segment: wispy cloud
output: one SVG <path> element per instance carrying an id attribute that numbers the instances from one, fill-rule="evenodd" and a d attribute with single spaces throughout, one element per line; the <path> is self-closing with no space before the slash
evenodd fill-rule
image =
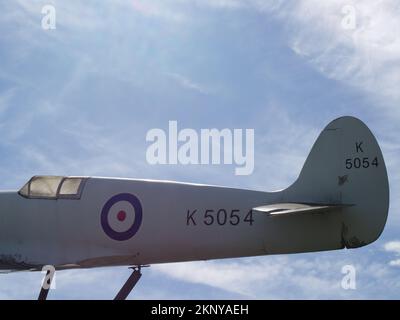
<path id="1" fill-rule="evenodd" d="M 329 253 L 314 255 L 273 256 L 243 259 L 232 261 L 225 261 L 195 262 L 152 266 L 153 269 L 175 279 L 187 282 L 209 286 L 237 294 L 243 298 L 272 299 L 293 299 L 301 297 L 308 299 L 342 299 L 353 298 L 357 299 L 370 297 L 372 291 L 374 291 L 373 296 L 381 299 L 385 294 L 385 290 L 372 290 L 373 284 L 380 284 L 389 288 L 388 281 L 399 278 L 394 272 L 386 268 L 384 264 L 374 262 L 364 255 L 358 258 L 351 258 L 348 250 L 336 253 Z M 352 265 L 356 271 L 356 290 L 345 290 L 341 285 L 344 275 L 342 268 L 347 265 Z"/>
<path id="2" fill-rule="evenodd" d="M 334 0 L 321 1 L 315 0 L 289 3 L 281 1 L 239 0 L 204 1 L 192 0 L 184 2 L 219 9 L 238 9 L 254 10 L 279 20 L 286 32 L 288 46 L 298 55 L 328 78 L 340 81 L 348 85 L 363 91 L 376 100 L 377 107 L 382 108 L 388 112 L 394 112 L 396 116 L 400 115 L 398 107 L 400 100 L 400 93 L 397 85 L 400 81 L 400 40 L 398 33 L 400 22 L 398 18 L 400 11 L 399 3 L 395 0 L 381 1 L 368 0 L 360 2 L 342 0 L 338 1 Z M 343 23 L 348 13 L 346 7 L 354 8 L 355 28 L 346 28 Z"/>
<path id="3" fill-rule="evenodd" d="M 134 11 L 146 16 L 151 17 L 161 18 L 169 21 L 178 22 L 183 22 L 186 17 L 184 13 L 180 10 L 174 10 L 175 6 L 174 5 L 174 1 L 156 1 L 136 0 L 132 0 L 127 2 L 131 4 L 131 7 Z"/>
<path id="4" fill-rule="evenodd" d="M 400 100 L 400 95 L 397 84 L 400 80 L 400 39 L 397 32 L 400 28 L 400 22 L 398 18 L 400 8 L 398 2 L 389 0 L 384 2 L 380 1 L 361 1 L 350 5 L 354 10 L 356 24 L 354 29 L 344 29 L 342 22 L 345 17 L 343 10 L 344 6 L 349 5 L 348 1 L 301 1 L 284 15 L 288 26 L 291 47 L 295 53 L 302 57 L 323 74 L 332 79 L 341 81 L 349 85 L 362 90 L 375 99 L 379 107 L 385 107 L 391 112 L 399 116 L 398 104 Z"/>
<path id="5" fill-rule="evenodd" d="M 192 3 L 199 6 L 207 6 L 215 8 L 234 9 L 242 8 L 246 7 L 246 5 L 245 1 L 241 0 L 192 0 Z M 184 0 L 180 0 L 184 3 Z"/>
<path id="6" fill-rule="evenodd" d="M 167 73 L 168 76 L 175 80 L 178 84 L 187 89 L 193 90 L 198 92 L 202 94 L 206 94 L 210 92 L 204 87 L 204 86 L 197 83 L 187 77 L 177 73 Z"/>
<path id="7" fill-rule="evenodd" d="M 11 88 L 13 89 L 9 89 L 3 92 L 0 92 L 0 117 L 4 111 L 5 112 L 8 108 L 9 108 L 11 99 L 14 97 L 16 90 L 15 88 Z"/>

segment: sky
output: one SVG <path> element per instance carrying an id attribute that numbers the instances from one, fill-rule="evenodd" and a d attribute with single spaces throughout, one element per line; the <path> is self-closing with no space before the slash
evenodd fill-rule
<path id="1" fill-rule="evenodd" d="M 400 299 L 400 200 L 398 196 L 400 189 L 400 89 L 400 3 L 395 0 L 336 1 L 186 0 L 43 1 L 39 0 L 0 0 L 0 189 L 17 190 L 32 176 L 40 174 L 110 176 L 184 181 L 269 191 L 285 188 L 295 181 L 318 134 L 332 120 L 343 115 L 357 116 L 369 126 L 379 141 L 387 165 L 390 187 L 390 208 L 386 228 L 377 242 L 359 249 L 328 252 L 155 265 L 143 270 L 143 276 L 129 298 L 136 299 Z M 252 175 L 236 176 L 232 165 L 150 165 L 146 160 L 146 133 L 153 128 L 167 129 L 170 120 L 176 120 L 179 128 L 249 128 L 255 131 L 255 166 Z M 112 299 L 131 273 L 126 267 L 57 272 L 56 288 L 50 292 L 49 299 Z M 25 272 L 0 275 L 0 299 L 37 299 L 43 274 Z M 341 285 L 343 277 L 342 267 L 350 264 L 356 269 L 356 289 L 345 290 Z M 43 8 L 50 4 L 56 9 L 56 29 L 42 29 Z"/>

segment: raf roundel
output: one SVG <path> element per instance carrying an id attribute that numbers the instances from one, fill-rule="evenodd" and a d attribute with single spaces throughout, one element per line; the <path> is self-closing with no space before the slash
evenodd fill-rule
<path id="1" fill-rule="evenodd" d="M 110 198 L 103 207 L 101 213 L 101 224 L 104 231 L 111 239 L 118 241 L 126 241 L 133 237 L 138 231 L 142 222 L 142 206 L 138 198 L 132 194 L 126 193 L 121 193 Z"/>

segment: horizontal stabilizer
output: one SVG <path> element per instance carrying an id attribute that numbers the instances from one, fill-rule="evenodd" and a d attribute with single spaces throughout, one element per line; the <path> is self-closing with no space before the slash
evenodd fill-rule
<path id="1" fill-rule="evenodd" d="M 308 213 L 313 214 L 318 214 L 340 209 L 346 207 L 350 206 L 352 205 L 336 204 L 328 204 L 330 205 L 322 204 L 318 204 L 296 203 L 275 203 L 277 204 L 266 205 L 254 208 L 252 210 L 257 213 L 257 212 L 265 214 L 272 216 L 284 216 L 294 214 L 304 214 Z"/>

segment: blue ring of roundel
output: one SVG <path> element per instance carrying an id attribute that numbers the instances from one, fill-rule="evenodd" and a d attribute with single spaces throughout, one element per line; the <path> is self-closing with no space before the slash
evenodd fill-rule
<path id="1" fill-rule="evenodd" d="M 126 193 L 120 193 L 110 198 L 105 204 L 102 209 L 101 216 L 101 224 L 104 231 L 111 239 L 118 241 L 124 241 L 128 240 L 134 236 L 138 231 L 141 225 L 142 221 L 142 206 L 138 198 L 132 194 Z M 127 230 L 123 232 L 118 232 L 112 229 L 108 221 L 108 215 L 112 206 L 121 201 L 126 201 L 130 203 L 135 211 L 135 218 L 134 222 L 131 227 Z"/>

